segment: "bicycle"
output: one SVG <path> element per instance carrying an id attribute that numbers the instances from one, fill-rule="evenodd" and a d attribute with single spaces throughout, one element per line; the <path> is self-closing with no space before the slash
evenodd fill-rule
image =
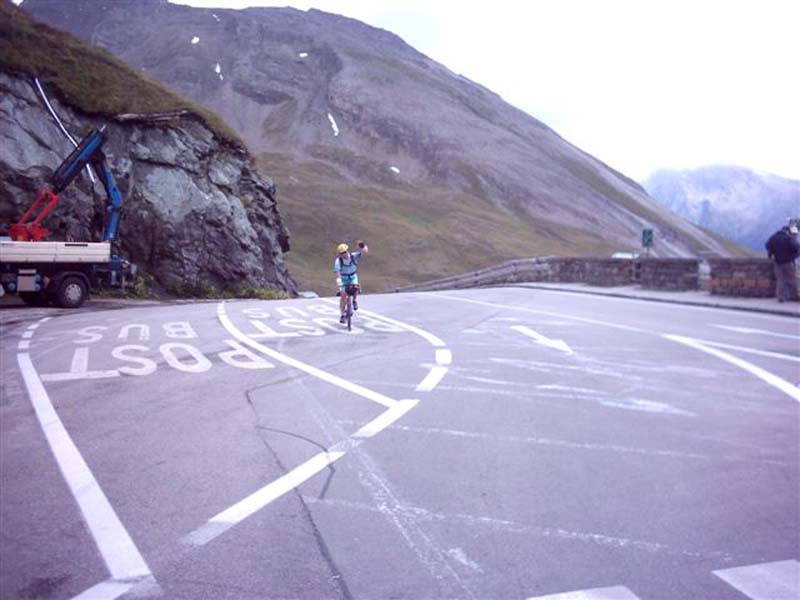
<path id="1" fill-rule="evenodd" d="M 346 321 L 346 325 L 349 332 L 352 328 L 352 317 L 354 313 L 353 304 L 353 298 L 355 293 L 359 290 L 360 286 L 357 284 L 346 284 L 344 292 L 347 295 L 345 311 Z"/>

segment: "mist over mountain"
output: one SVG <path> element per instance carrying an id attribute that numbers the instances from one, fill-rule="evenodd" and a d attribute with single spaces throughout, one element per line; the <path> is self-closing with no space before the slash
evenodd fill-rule
<path id="1" fill-rule="evenodd" d="M 303 11 L 288 8 L 204 9 L 170 4 L 164 0 L 26 0 L 21 6 L 36 18 L 105 49 L 131 65 L 219 114 L 239 133 L 277 184 L 278 198 L 293 236 L 289 265 L 296 279 L 308 283 L 316 277 L 318 257 L 329 255 L 335 243 L 367 236 L 382 247 L 371 261 L 386 278 L 381 285 L 395 285 L 482 267 L 512 258 L 542 254 L 607 254 L 637 248 L 643 227 L 656 230 L 655 256 L 692 256 L 701 251 L 730 256 L 741 249 L 699 229 L 652 200 L 640 185 L 565 141 L 543 123 L 503 101 L 497 94 L 455 73 L 413 49 L 394 34 L 344 17 L 315 10 Z M 412 247 L 416 255 L 413 263 L 402 257 Z"/>
<path id="2" fill-rule="evenodd" d="M 644 186 L 653 197 L 674 212 L 696 224 L 726 237 L 746 247 L 762 253 L 768 237 L 792 218 L 800 217 L 800 182 L 768 174 L 761 174 L 745 168 L 732 166 L 710 166 L 691 170 L 661 170 L 654 173 L 644 182 Z"/>

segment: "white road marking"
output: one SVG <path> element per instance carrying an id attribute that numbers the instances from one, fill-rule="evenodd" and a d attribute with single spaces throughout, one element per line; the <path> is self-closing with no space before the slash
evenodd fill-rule
<path id="1" fill-rule="evenodd" d="M 399 419 L 418 404 L 418 400 L 395 400 L 352 383 L 284 355 L 254 341 L 237 329 L 227 315 L 224 302 L 218 304 L 217 313 L 219 320 L 229 333 L 243 343 L 248 345 L 287 365 L 304 371 L 327 382 L 387 406 L 389 409 L 362 427 L 346 439 L 335 444 L 328 450 L 317 454 L 307 461 L 266 485 L 242 500 L 211 518 L 202 526 L 183 538 L 184 543 L 191 546 L 200 546 L 206 544 L 286 493 L 296 488 L 368 439 L 376 435 Z"/>
<path id="2" fill-rule="evenodd" d="M 787 360 L 796 362 L 800 362 L 800 355 L 796 356 L 773 352 L 753 349 L 751 348 L 717 342 L 693 338 L 698 342 L 708 346 L 730 349 L 739 351 L 783 360 Z"/>
<path id="3" fill-rule="evenodd" d="M 502 304 L 493 302 L 488 302 L 465 298 L 438 293 L 429 293 L 428 295 L 432 297 L 458 301 L 496 308 L 502 308 L 540 315 L 552 316 L 557 318 L 605 326 L 618 329 L 640 333 L 652 333 L 651 331 L 640 328 L 602 321 L 594 319 L 583 318 L 561 313 L 557 313 L 518 306 Z"/>
<path id="4" fill-rule="evenodd" d="M 445 349 L 440 348 L 435 351 L 435 360 L 438 365 L 443 366 L 447 366 L 452 364 L 452 354 L 451 350 L 444 348 Z"/>
<path id="5" fill-rule="evenodd" d="M 416 391 L 427 392 L 431 391 L 436 388 L 448 372 L 448 368 L 444 366 L 434 365 L 430 370 L 423 380 L 419 383 L 415 389 Z"/>
<path id="6" fill-rule="evenodd" d="M 384 395 L 307 364 L 276 351 L 252 339 L 240 331 L 233 323 L 228 316 L 225 309 L 225 303 L 218 303 L 217 312 L 218 318 L 223 326 L 230 334 L 241 342 L 276 360 L 296 369 L 300 370 L 331 384 L 389 408 L 396 406 L 397 401 Z"/>
<path id="7" fill-rule="evenodd" d="M 436 349 L 435 359 L 436 365 L 432 366 L 426 376 L 416 387 L 414 391 L 423 392 L 429 392 L 434 390 L 446 375 L 448 371 L 448 367 L 452 362 L 452 352 L 446 348 L 446 343 L 435 335 L 423 329 L 370 311 L 362 310 L 362 313 L 380 321 L 383 321 L 396 326 L 402 329 L 412 332 L 421 337 L 433 345 Z M 326 300 L 330 304 L 338 304 L 337 300 Z"/>
<path id="8" fill-rule="evenodd" d="M 599 396 L 608 395 L 608 393 L 600 390 L 560 385 L 558 384 L 543 384 L 535 386 L 537 389 L 563 391 L 592 394 Z"/>
<path id="9" fill-rule="evenodd" d="M 447 551 L 447 555 L 461 564 L 480 574 L 484 572 L 480 565 L 467 556 L 463 549 L 459 548 L 452 548 Z"/>
<path id="10" fill-rule="evenodd" d="M 435 335 L 427 331 L 412 325 L 369 311 L 361 309 L 363 313 L 376 319 L 385 321 L 401 328 L 412 332 L 418 335 L 436 347 L 446 347 L 446 343 Z"/>
<path id="11" fill-rule="evenodd" d="M 56 382 L 89 379 L 99 379 L 116 377 L 120 376 L 119 370 L 91 371 L 88 370 L 90 348 L 87 346 L 76 347 L 73 355 L 69 372 L 63 373 L 41 374 L 41 381 L 52 382 Z"/>
<path id="12" fill-rule="evenodd" d="M 697 340 L 681 336 L 668 334 L 663 334 L 665 338 L 694 348 L 719 358 L 749 372 L 769 384 L 778 389 L 797 401 L 800 402 L 800 389 L 796 386 L 777 376 L 759 367 L 732 355 L 717 349 L 705 345 Z"/>
<path id="13" fill-rule="evenodd" d="M 461 527 L 484 527 L 529 537 L 534 536 L 549 540 L 556 539 L 619 549 L 632 549 L 638 552 L 661 553 L 668 555 L 695 558 L 720 558 L 727 561 L 730 557 L 726 553 L 714 551 L 703 553 L 675 548 L 659 543 L 611 536 L 588 532 L 575 531 L 552 527 L 533 526 L 528 524 L 487 516 L 433 512 L 421 507 L 404 504 L 399 504 L 393 508 L 414 523 L 421 521 L 448 523 L 451 527 L 455 521 Z M 353 510 L 385 513 L 387 503 L 376 505 L 360 502 L 328 498 L 322 499 L 304 496 L 304 501 L 309 504 L 316 503 Z"/>
<path id="14" fill-rule="evenodd" d="M 33 336 L 34 332 L 34 331 L 30 329 L 22 333 L 22 339 L 29 339 Z"/>
<path id="15" fill-rule="evenodd" d="M 526 326 L 516 325 L 509 328 L 533 339 L 538 344 L 554 349 L 559 350 L 567 354 L 574 354 L 574 351 L 562 340 L 557 340 L 549 338 L 541 334 Z"/>
<path id="16" fill-rule="evenodd" d="M 623 586 L 615 586 L 613 587 L 599 588 L 591 589 L 533 597 L 528 598 L 528 600 L 639 600 L 638 596 L 634 595 L 629 589 Z"/>
<path id="17" fill-rule="evenodd" d="M 753 600 L 797 600 L 800 596 L 800 563 L 796 560 L 780 561 L 713 571 L 714 574 L 739 591 Z"/>
<path id="18" fill-rule="evenodd" d="M 656 401 L 645 400 L 633 398 L 621 398 L 614 400 L 599 399 L 598 402 L 602 405 L 612 407 L 651 413 L 676 415 L 693 417 L 697 416 L 694 412 L 674 407 L 668 404 Z"/>
<path id="19" fill-rule="evenodd" d="M 763 335 L 796 340 L 800 340 L 800 335 L 793 335 L 751 328 L 730 326 L 718 324 L 714 324 L 713 326 L 719 328 L 741 333 Z"/>
<path id="20" fill-rule="evenodd" d="M 151 575 L 151 571 L 103 492 L 60 419 L 27 353 L 17 354 L 19 366 L 35 411 L 40 424 L 65 480 L 83 515 L 84 519 L 113 579 L 138 581 Z"/>
<path id="21" fill-rule="evenodd" d="M 23 340 L 18 343 L 18 349 L 21 350 L 28 350 L 30 347 L 30 341 L 26 340 Z"/>
<path id="22" fill-rule="evenodd" d="M 127 592 L 143 583 L 156 581 L 151 576 L 143 579 L 128 581 L 116 581 L 112 579 L 102 582 L 86 590 L 77 596 L 73 597 L 72 600 L 113 600 L 127 593 Z"/>
<path id="23" fill-rule="evenodd" d="M 718 305 L 693 305 L 658 302 L 651 299 L 614 296 L 589 292 L 566 291 L 553 289 L 548 289 L 541 287 L 532 289 L 546 292 L 549 294 L 575 297 L 576 295 L 591 296 L 593 302 L 600 301 L 610 301 L 626 303 L 649 304 L 655 309 L 662 308 L 671 312 L 677 309 L 684 311 L 712 311 L 717 315 L 726 313 L 734 318 L 742 318 L 744 312 L 740 309 L 723 307 Z M 747 319 L 756 319 L 767 320 L 786 325 L 787 316 L 762 314 L 751 311 L 747 311 Z M 523 285 L 518 285 L 514 287 L 528 287 Z"/>
<path id="24" fill-rule="evenodd" d="M 485 383 L 491 385 L 516 386 L 523 387 L 529 387 L 529 384 L 495 379 L 476 376 L 465 376 L 465 379 L 479 383 Z"/>
<path id="25" fill-rule="evenodd" d="M 111 370 L 107 371 L 90 371 L 73 373 L 71 372 L 63 373 L 41 374 L 41 381 L 52 382 L 58 382 L 79 380 L 88 379 L 98 379 L 111 378 L 120 376 L 120 372 L 116 370 Z"/>
<path id="26" fill-rule="evenodd" d="M 588 450 L 592 452 L 603 451 L 620 452 L 652 456 L 671 457 L 684 459 L 711 460 L 712 456 L 685 452 L 631 447 L 590 443 L 581 443 L 564 440 L 474 432 L 441 428 L 427 428 L 399 425 L 391 425 L 391 430 L 428 435 L 439 435 L 457 438 L 482 440 L 491 442 L 538 445 L 561 447 L 573 449 Z M 742 459 L 723 457 L 728 460 L 746 462 L 750 461 Z M 351 420 L 341 420 L 340 423 L 349 424 L 356 424 Z M 755 462 L 777 462 L 775 461 L 751 461 Z M 778 462 L 777 464 L 786 464 Z"/>
<path id="27" fill-rule="evenodd" d="M 452 353 L 449 349 L 443 348 L 437 348 L 435 355 L 436 362 L 437 364 L 431 367 L 429 372 L 420 384 L 416 387 L 416 391 L 432 391 L 441 381 L 448 372 L 448 365 L 452 364 Z"/>
<path id="28" fill-rule="evenodd" d="M 296 488 L 346 454 L 365 440 L 374 436 L 402 417 L 417 404 L 418 400 L 395 401 L 394 406 L 385 411 L 378 417 L 365 425 L 348 438 L 337 443 L 327 451 L 318 454 L 210 519 L 207 523 L 183 538 L 184 543 L 195 547 L 206 544 L 286 493 Z"/>
<path id="29" fill-rule="evenodd" d="M 358 479 L 372 502 L 363 504 L 369 511 L 379 513 L 398 533 L 409 549 L 416 555 L 418 562 L 425 566 L 435 579 L 443 583 L 448 581 L 447 588 L 456 588 L 447 595 L 458 598 L 475 598 L 468 585 L 450 563 L 447 556 L 430 532 L 419 523 L 419 514 L 401 500 L 394 491 L 386 476 L 366 451 L 359 447 L 353 453 L 355 460 L 349 463 L 350 468 L 357 470 Z M 333 422 L 325 411 L 316 410 L 316 419 L 321 428 L 328 432 L 329 439 L 343 434 L 337 423 Z"/>

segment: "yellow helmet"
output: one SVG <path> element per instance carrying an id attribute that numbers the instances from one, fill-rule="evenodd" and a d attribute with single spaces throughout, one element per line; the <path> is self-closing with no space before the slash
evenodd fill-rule
<path id="1" fill-rule="evenodd" d="M 349 250 L 349 246 L 344 243 L 342 243 L 337 246 L 337 253 L 340 253 L 345 252 Z"/>

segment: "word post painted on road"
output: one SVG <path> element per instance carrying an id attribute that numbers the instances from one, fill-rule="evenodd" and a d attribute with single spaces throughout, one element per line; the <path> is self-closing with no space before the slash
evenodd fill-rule
<path id="1" fill-rule="evenodd" d="M 189 321 L 163 323 L 156 332 L 167 340 L 153 347 L 144 343 L 126 343 L 113 347 L 110 352 L 97 350 L 95 355 L 102 357 L 109 356 L 113 359 L 111 368 L 91 369 L 92 346 L 107 338 L 117 341 L 151 342 L 155 333 L 148 324 L 127 324 L 120 327 L 118 331 L 106 326 L 89 326 L 76 331 L 75 346 L 68 371 L 42 374 L 40 379 L 47 382 L 110 378 L 122 376 L 146 376 L 155 373 L 159 367 L 159 359 L 163 359 L 162 365 L 184 373 L 200 374 L 212 369 L 213 363 L 199 348 L 185 340 L 196 340 L 199 336 Z M 214 355 L 225 364 L 240 369 L 270 369 L 276 366 L 235 340 L 227 339 L 222 342 L 228 347 Z M 108 366 L 106 358 L 103 363 Z"/>
<path id="2" fill-rule="evenodd" d="M 189 321 L 169 321 L 157 325 L 141 323 L 127 323 L 113 327 L 102 325 L 87 326 L 75 331 L 73 353 L 64 371 L 41 374 L 42 381 L 49 382 L 110 378 L 122 376 L 149 376 L 164 368 L 192 374 L 204 374 L 213 368 L 215 356 L 222 363 L 235 368 L 250 370 L 275 368 L 275 364 L 235 339 L 224 339 L 225 350 L 207 356 L 196 344 L 200 337 L 194 325 Z M 247 319 L 252 328 L 249 338 L 263 341 L 322 336 L 331 334 L 360 335 L 369 331 L 381 333 L 403 333 L 409 331 L 397 324 L 361 314 L 357 325 L 350 333 L 340 325 L 338 308 L 320 302 L 302 308 L 287 306 L 243 309 L 241 315 Z M 101 348 L 98 344 L 109 341 L 115 344 L 109 351 L 105 344 Z"/>

